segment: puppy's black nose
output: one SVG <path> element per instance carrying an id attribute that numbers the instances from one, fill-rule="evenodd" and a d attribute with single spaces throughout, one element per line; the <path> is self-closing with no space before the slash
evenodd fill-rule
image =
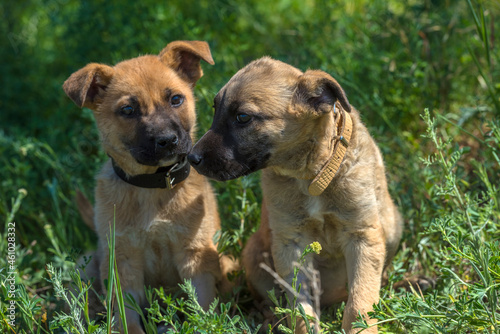
<path id="1" fill-rule="evenodd" d="M 166 148 L 174 148 L 178 143 L 178 138 L 176 134 L 170 134 L 165 136 L 156 138 L 156 144 L 157 148 L 161 149 Z"/>
<path id="2" fill-rule="evenodd" d="M 191 153 L 187 157 L 188 161 L 193 165 L 199 165 L 201 162 L 202 161 L 202 157 L 200 155 Z"/>

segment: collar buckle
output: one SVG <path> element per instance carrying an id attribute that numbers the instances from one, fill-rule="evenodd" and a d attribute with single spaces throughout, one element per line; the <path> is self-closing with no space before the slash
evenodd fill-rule
<path id="1" fill-rule="evenodd" d="M 339 139 L 342 144 L 347 148 L 349 146 L 349 142 L 348 141 L 344 136 L 340 136 L 340 138 Z"/>
<path id="2" fill-rule="evenodd" d="M 176 178 L 172 178 L 168 172 L 165 176 L 166 185 L 168 190 L 172 190 L 175 186 L 173 183 L 175 179 Z"/>
<path id="3" fill-rule="evenodd" d="M 171 177 L 170 173 L 179 165 L 179 162 L 175 164 L 166 172 L 165 176 L 166 186 L 168 190 L 172 190 L 175 186 L 174 181 L 175 181 L 175 177 Z"/>

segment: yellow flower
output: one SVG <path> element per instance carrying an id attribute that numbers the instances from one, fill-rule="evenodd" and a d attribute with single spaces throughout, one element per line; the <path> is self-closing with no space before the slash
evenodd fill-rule
<path id="1" fill-rule="evenodd" d="M 320 252 L 322 249 L 322 247 L 319 242 L 316 241 L 312 243 L 311 242 L 310 246 L 313 251 L 317 254 L 320 254 Z"/>

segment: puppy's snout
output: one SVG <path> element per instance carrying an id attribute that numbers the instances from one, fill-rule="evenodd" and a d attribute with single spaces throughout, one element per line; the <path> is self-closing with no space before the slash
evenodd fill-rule
<path id="1" fill-rule="evenodd" d="M 193 165 L 199 165 L 201 163 L 202 159 L 201 155 L 194 153 L 192 153 L 187 156 L 188 161 Z"/>
<path id="2" fill-rule="evenodd" d="M 169 135 L 168 135 L 156 138 L 156 147 L 159 149 L 171 149 L 177 146 L 179 140 L 176 134 L 171 134 Z"/>

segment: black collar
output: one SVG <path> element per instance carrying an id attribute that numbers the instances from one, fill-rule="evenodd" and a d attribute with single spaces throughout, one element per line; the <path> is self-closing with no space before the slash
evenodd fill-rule
<path id="1" fill-rule="evenodd" d="M 116 174 L 124 181 L 132 185 L 143 188 L 163 188 L 172 189 L 179 183 L 183 181 L 188 177 L 190 170 L 190 165 L 186 159 L 171 166 L 161 167 L 153 174 L 142 174 L 131 176 L 127 176 L 125 172 L 117 165 L 113 159 L 111 159 L 113 168 Z"/>

